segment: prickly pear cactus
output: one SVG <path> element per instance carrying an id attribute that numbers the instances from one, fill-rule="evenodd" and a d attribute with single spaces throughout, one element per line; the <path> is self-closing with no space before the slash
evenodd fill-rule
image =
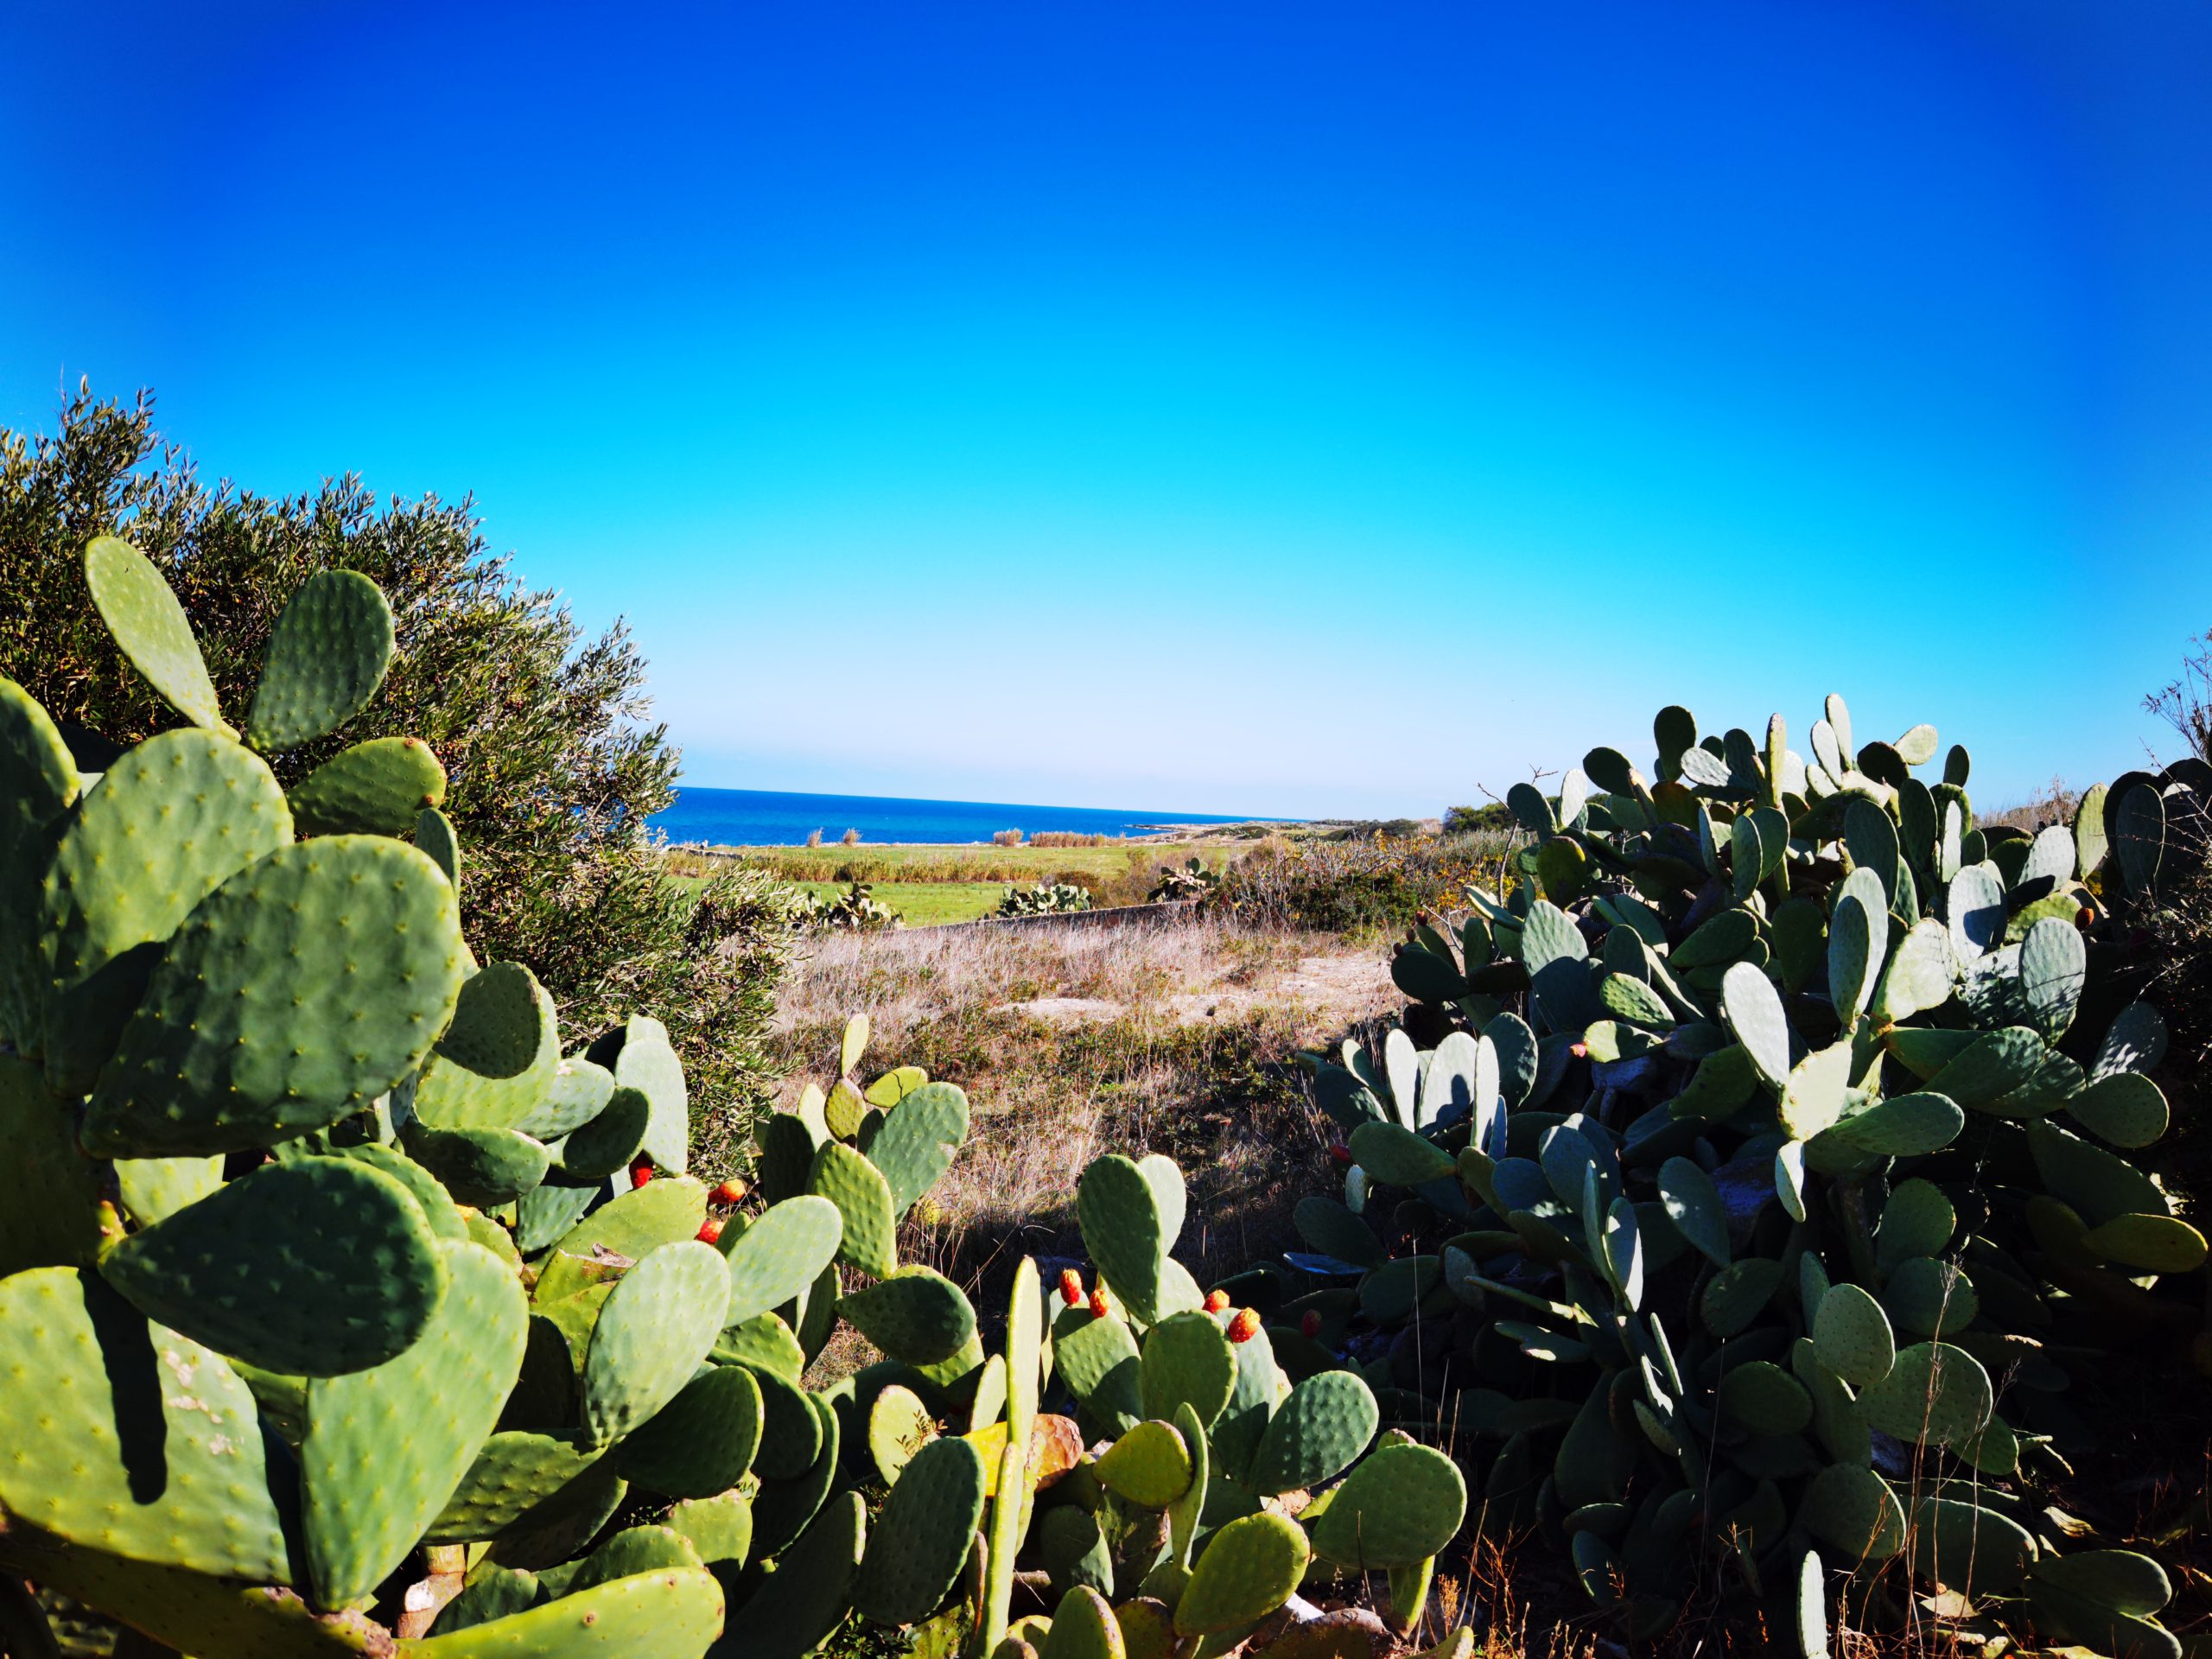
<path id="1" fill-rule="evenodd" d="M 84 776 L 43 709 L 0 680 L 0 1145 L 16 1195 L 0 1212 L 0 1369 L 36 1384 L 0 1421 L 0 1573 L 10 1650 L 51 1651 L 51 1601 L 200 1656 L 419 1652 L 459 1658 L 612 1651 L 693 1659 L 711 1651 L 808 1652 L 852 1612 L 897 1625 L 931 1618 L 972 1575 L 969 1542 L 1007 1462 L 982 1434 L 920 1458 L 868 1555 L 851 1457 L 866 1420 L 850 1388 L 809 1391 L 801 1378 L 842 1313 L 985 1432 L 982 1345 L 966 1297 L 926 1268 L 896 1264 L 896 1223 L 947 1166 L 968 1128 L 965 1097 L 902 1067 L 851 1100 L 835 1178 L 748 1210 L 682 1174 L 689 1114 L 682 1070 L 660 1025 L 643 1014 L 585 1043 L 563 1037 L 551 1001 L 520 965 L 476 963 L 458 930 L 459 849 L 435 755 L 408 740 L 357 745 L 284 792 L 261 756 L 337 732 L 375 693 L 393 650 L 391 612 L 372 583 L 346 573 L 312 578 L 283 613 L 240 738 L 158 569 L 127 543 L 105 537 L 86 550 L 88 588 L 123 651 L 188 721 Z M 801 1188 L 829 1132 L 818 1116 L 802 1127 Z"/>
<path id="2" fill-rule="evenodd" d="M 1508 800 L 1529 840 L 1510 860 L 1503 895 L 1470 889 L 1464 915 L 1419 927 L 1392 963 L 1412 1004 L 1381 1047 L 1309 1056 L 1318 1103 L 1343 1128 L 1344 1195 L 1303 1201 L 1294 1217 L 1306 1249 L 1235 1287 L 1267 1311 L 1287 1360 L 1357 1355 L 1389 1419 L 1455 1421 L 1480 1437 L 1483 1529 L 1499 1536 L 1535 1522 L 1567 1546 L 1584 1589 L 1637 1637 L 1664 1630 L 1712 1571 L 1683 1542 L 1719 1556 L 1719 1579 L 1822 1652 L 1834 1609 L 1864 1630 L 1910 1616 L 1907 1579 L 1971 1595 L 1977 1614 L 2110 1652 L 2179 1653 L 2156 1620 L 2167 1583 L 2152 1562 L 2051 1505 L 2041 1478 L 2066 1471 L 2067 1389 L 2092 1386 L 2110 1351 L 2160 1335 L 2179 1346 L 2202 1327 L 2202 1293 L 2170 1283 L 2203 1267 L 2207 1243 L 2140 1157 L 2166 1128 L 2158 1015 L 2126 995 L 2126 938 L 2107 914 L 2155 904 L 2171 848 L 2205 846 L 2212 771 L 2196 761 L 2089 791 L 2074 823 L 2030 832 L 1974 820 L 1963 748 L 1938 755 L 1932 727 L 1853 748 L 1847 709 L 1831 696 L 1800 754 L 1782 721 L 1703 739 L 1686 709 L 1662 710 L 1648 773 L 1612 749 L 1593 750 L 1550 797 L 1523 785 Z M 1357 1507 L 1355 1475 L 1314 1525 L 1316 1548 L 1349 1548 L 1332 1521 Z"/>

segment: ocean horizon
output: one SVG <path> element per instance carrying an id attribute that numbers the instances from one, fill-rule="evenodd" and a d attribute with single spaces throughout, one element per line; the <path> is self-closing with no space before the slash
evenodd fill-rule
<path id="1" fill-rule="evenodd" d="M 1140 835 L 1168 824 L 1246 823 L 1254 816 L 1165 810 L 1142 810 L 681 786 L 672 804 L 647 821 L 673 843 L 738 846 L 802 845 L 817 830 L 825 842 L 837 842 L 848 830 L 857 830 L 862 843 L 988 843 L 996 832 L 1018 829 L 1027 836 L 1052 831 L 1111 836 Z"/>

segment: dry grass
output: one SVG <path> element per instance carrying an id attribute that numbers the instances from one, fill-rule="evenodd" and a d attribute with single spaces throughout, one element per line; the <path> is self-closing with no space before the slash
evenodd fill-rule
<path id="1" fill-rule="evenodd" d="M 866 1010 L 873 1029 L 864 1073 L 912 1063 L 968 1091 L 975 1118 L 959 1160 L 912 1217 L 901 1253 L 984 1291 L 1021 1255 L 1077 1255 L 1071 1199 L 1081 1169 L 1102 1151 L 1164 1151 L 1179 1160 L 1192 1187 L 1191 1225 L 1179 1253 L 1203 1281 L 1285 1245 L 1288 1205 L 1326 1179 L 1325 1147 L 1333 1135 L 1312 1108 L 1293 1054 L 1389 1007 L 1393 997 L 1381 952 L 1198 920 L 1173 925 L 1058 931 L 984 929 L 821 940 L 787 980 L 773 1042 L 787 1072 L 787 1104 L 808 1078 L 829 1074 L 846 1016 Z"/>

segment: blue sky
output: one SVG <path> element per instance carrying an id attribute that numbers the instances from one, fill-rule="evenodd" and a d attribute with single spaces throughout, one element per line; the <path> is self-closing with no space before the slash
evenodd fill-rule
<path id="1" fill-rule="evenodd" d="M 1929 720 L 1974 750 L 1982 801 L 2117 773 L 2163 737 L 2138 705 L 2212 619 L 2212 13 L 2190 4 L 1992 0 L 1789 4 L 377 6 L 19 6 L 0 29 L 0 423 L 48 425 L 64 382 L 158 391 L 165 427 L 213 472 L 276 493 L 352 468 L 382 492 L 477 493 L 493 542 L 593 626 L 628 616 L 695 783 L 1231 811 L 1429 813 L 1611 742 L 1645 754 L 1653 709 L 1683 701 L 1713 730 L 1784 711 L 1800 734 L 1830 689 L 1850 698 L 1862 736 Z"/>

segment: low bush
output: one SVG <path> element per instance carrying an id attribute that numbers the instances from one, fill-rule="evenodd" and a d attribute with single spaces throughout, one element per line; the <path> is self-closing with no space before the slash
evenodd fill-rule
<path id="1" fill-rule="evenodd" d="M 1040 881 L 1026 887 L 1009 887 L 1003 895 L 995 913 L 1001 918 L 1085 911 L 1091 907 L 1090 893 L 1084 888 L 1062 880 L 1050 883 Z"/>
<path id="2" fill-rule="evenodd" d="M 990 839 L 993 845 L 1002 847 L 1020 846 L 1024 840 L 1024 832 L 1017 829 L 995 831 Z"/>
<path id="3" fill-rule="evenodd" d="M 1469 881 L 1496 878 L 1497 859 L 1488 849 L 1432 840 L 1408 841 L 1381 838 L 1372 841 L 1305 840 L 1265 842 L 1227 868 L 1211 903 L 1249 925 L 1341 933 L 1387 931 L 1406 928 L 1432 908 L 1454 904 Z"/>
<path id="4" fill-rule="evenodd" d="M 1069 848 L 1104 846 L 1113 844 L 1123 838 L 1098 833 L 1064 831 L 1040 831 L 1030 837 L 1030 845 L 1043 848 Z"/>

